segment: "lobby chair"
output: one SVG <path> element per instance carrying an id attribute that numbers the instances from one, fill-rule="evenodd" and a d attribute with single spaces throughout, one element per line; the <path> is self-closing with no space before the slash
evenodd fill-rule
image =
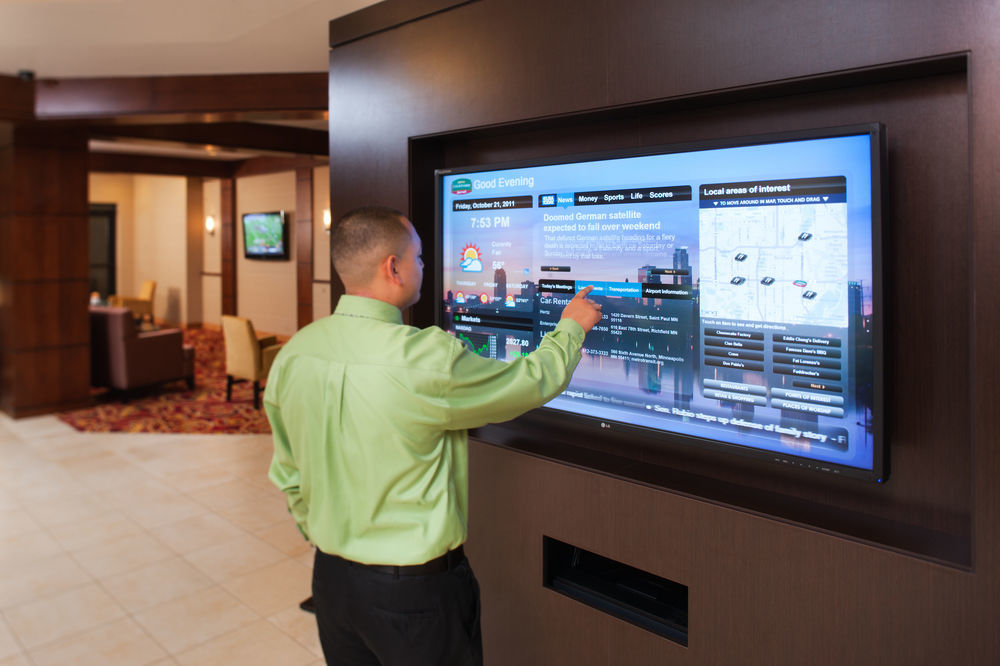
<path id="1" fill-rule="evenodd" d="M 148 318 L 149 323 L 153 324 L 153 299 L 156 287 L 156 281 L 152 280 L 147 280 L 143 282 L 139 295 L 135 297 L 123 296 L 115 294 L 108 297 L 108 304 L 115 307 L 125 307 L 130 309 L 136 319 L 145 320 Z"/>
<path id="2" fill-rule="evenodd" d="M 174 380 L 185 379 L 190 390 L 194 388 L 194 347 L 183 344 L 183 332 L 178 328 L 146 332 L 138 332 L 131 310 L 123 307 L 98 307 L 90 307 L 91 349 L 91 386 L 105 387 L 124 391 Z"/>
<path id="3" fill-rule="evenodd" d="M 253 401 L 255 409 L 260 409 L 260 381 L 266 379 L 275 357 L 282 346 L 273 335 L 258 339 L 251 322 L 245 318 L 227 315 L 222 315 L 222 324 L 224 336 L 227 380 L 226 391 L 226 401 L 232 401 L 232 387 L 234 383 L 250 380 L 253 384 Z"/>

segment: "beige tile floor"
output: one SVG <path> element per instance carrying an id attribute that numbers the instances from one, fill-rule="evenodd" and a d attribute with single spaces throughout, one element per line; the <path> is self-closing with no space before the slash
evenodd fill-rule
<path id="1" fill-rule="evenodd" d="M 270 436 L 110 434 L 81 434 L 51 416 L 14 420 L 0 413 L 0 666 L 165 666 L 170 665 L 315 666 L 323 663 L 313 616 L 298 610 L 298 602 L 309 595 L 312 555 L 288 516 L 282 495 L 267 482 Z"/>

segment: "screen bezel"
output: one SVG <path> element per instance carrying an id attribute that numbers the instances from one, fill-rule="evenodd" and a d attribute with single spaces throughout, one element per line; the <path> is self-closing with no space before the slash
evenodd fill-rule
<path id="1" fill-rule="evenodd" d="M 289 234 L 289 227 L 286 213 L 282 210 L 276 211 L 249 212 L 241 214 L 241 228 L 245 258 L 255 260 L 286 260 L 290 257 Z M 247 244 L 246 217 L 259 215 L 275 215 L 279 216 L 281 223 L 283 252 L 279 254 L 267 254 L 249 253 Z"/>
<path id="2" fill-rule="evenodd" d="M 722 441 L 568 412 L 542 406 L 511 422 L 529 435 L 547 427 L 569 427 L 588 436 L 627 447 L 630 439 L 637 437 L 656 446 L 681 447 L 687 452 L 703 451 L 713 456 L 734 455 L 772 462 L 787 468 L 882 483 L 888 479 L 889 460 L 885 429 L 884 368 L 883 234 L 888 176 L 887 169 L 886 129 L 883 125 L 876 122 L 825 128 L 812 128 L 765 134 L 713 138 L 681 143 L 524 159 L 436 169 L 434 189 L 434 324 L 440 326 L 443 322 L 443 180 L 445 176 L 511 169 L 668 154 L 868 134 L 871 160 L 872 333 L 872 422 L 873 459 L 871 469 L 853 467 L 790 454 L 774 452 Z"/>

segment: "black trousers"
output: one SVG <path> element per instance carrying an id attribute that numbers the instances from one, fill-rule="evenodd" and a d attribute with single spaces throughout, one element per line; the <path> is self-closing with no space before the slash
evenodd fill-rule
<path id="1" fill-rule="evenodd" d="M 481 666 L 483 662 L 481 637 L 479 587 L 468 561 L 464 558 L 450 570 L 426 575 L 407 576 L 375 571 L 317 550 L 313 570 L 313 593 L 320 639 L 328 666 Z"/>

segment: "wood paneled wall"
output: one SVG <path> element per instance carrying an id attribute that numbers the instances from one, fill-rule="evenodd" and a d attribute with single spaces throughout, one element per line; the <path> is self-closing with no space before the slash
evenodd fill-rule
<path id="1" fill-rule="evenodd" d="M 279 73 L 271 74 L 47 79 L 39 80 L 35 92 L 35 117 L 46 120 L 80 118 L 112 118 L 141 115 L 147 116 L 170 115 L 175 122 L 178 114 L 187 114 L 193 122 L 204 122 L 215 114 L 225 114 L 226 120 L 235 120 L 246 112 L 257 112 L 323 109 L 326 104 L 325 76 L 321 73 Z"/>
<path id="2" fill-rule="evenodd" d="M 698 488 L 698 463 L 654 449 L 604 468 L 587 452 L 572 459 L 544 446 L 559 434 L 537 431 L 540 446 L 514 450 L 481 440 L 471 445 L 469 554 L 482 582 L 485 644 L 488 662 L 536 664 L 995 664 L 1000 638 L 993 626 L 1000 613 L 1000 448 L 1000 361 L 993 339 L 1000 323 L 999 264 L 991 256 L 998 243 L 1000 109 L 1000 7 L 987 0 L 961 0 L 942 11 L 939 4 L 807 0 L 803 3 L 561 0 L 481 0 L 333 48 L 330 75 L 331 204 L 334 212 L 376 202 L 407 210 L 427 244 L 433 237 L 433 218 L 420 192 L 433 178 L 430 168 L 780 129 L 883 120 L 889 125 L 892 210 L 887 225 L 888 424 L 895 470 L 884 490 L 789 476 L 758 465 L 734 465 L 719 479 L 742 489 L 724 501 Z M 549 535 L 690 586 L 691 642 L 686 649 L 541 588 L 541 535 Z M 809 524 L 775 506 L 824 505 L 830 521 Z M 958 74 L 926 69 L 926 61 L 948 61 L 950 54 L 965 54 L 968 69 Z M 413 319 L 426 325 L 433 318 L 430 280 Z M 883 534 L 888 525 L 915 527 L 919 544 Z M 888 68 L 901 80 L 865 83 L 864 72 Z M 820 92 L 810 83 L 818 77 L 845 84 Z M 636 107 L 663 103 L 659 112 L 633 112 Z M 753 504 L 770 488 L 772 501 Z"/>
<path id="3" fill-rule="evenodd" d="M 0 120 L 19 121 L 25 121 L 33 119 L 35 98 L 34 85 L 32 81 L 14 77 L 0 75 Z"/>
<path id="4" fill-rule="evenodd" d="M 313 321 L 313 217 L 313 168 L 301 168 L 296 170 L 296 201 L 295 220 L 296 266 L 297 316 L 297 325 L 300 329 Z"/>
<path id="5" fill-rule="evenodd" d="M 202 178 L 188 178 L 186 185 L 186 222 L 185 226 L 186 270 L 185 292 L 182 300 L 185 305 L 180 322 L 185 325 L 201 325 L 203 321 L 203 292 L 202 277 L 205 249 L 205 235 L 204 184 Z"/>
<path id="6" fill-rule="evenodd" d="M 4 131 L 0 147 L 0 183 L 4 183 L 0 200 L 0 293 L 0 407 L 10 415 L 23 416 L 81 404 L 89 396 L 88 236 L 86 133 L 80 130 L 47 128 L 25 124 Z"/>
<path id="7" fill-rule="evenodd" d="M 236 208 L 236 178 L 225 178 L 220 180 L 220 212 L 219 229 L 221 245 L 222 303 L 222 315 L 237 315 L 237 279 L 236 268 L 237 260 L 236 255 L 239 245 L 237 237 Z"/>

